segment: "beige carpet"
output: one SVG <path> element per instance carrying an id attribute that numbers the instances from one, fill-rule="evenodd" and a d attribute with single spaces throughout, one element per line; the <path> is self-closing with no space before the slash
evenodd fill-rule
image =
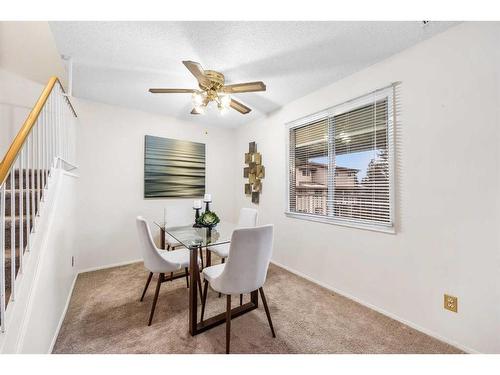
<path id="1" fill-rule="evenodd" d="M 458 349 L 430 337 L 383 315 L 277 267 L 271 265 L 265 289 L 277 337 L 273 340 L 261 302 L 258 309 L 232 320 L 231 353 L 461 353 Z M 148 328 L 147 323 L 156 281 L 154 277 L 143 303 L 138 301 L 148 274 L 140 263 L 82 274 L 78 277 L 68 311 L 54 349 L 54 353 L 223 353 L 225 349 L 225 324 L 194 337 L 189 336 L 187 315 L 188 295 L 185 278 L 162 284 L 153 324 Z M 216 292 L 210 291 L 207 303 L 207 317 L 225 310 L 225 298 L 217 298 Z M 239 305 L 239 299 L 236 295 L 232 300 Z"/>

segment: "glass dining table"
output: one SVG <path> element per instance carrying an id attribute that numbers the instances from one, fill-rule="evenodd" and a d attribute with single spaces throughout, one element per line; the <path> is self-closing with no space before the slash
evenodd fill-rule
<path id="1" fill-rule="evenodd" d="M 219 222 L 217 226 L 211 229 L 203 227 L 193 227 L 192 225 L 168 227 L 165 222 L 154 222 L 156 226 L 160 229 L 161 239 L 161 247 L 165 250 L 165 239 L 166 235 L 170 236 L 190 251 L 189 281 L 189 314 L 188 312 L 189 331 L 192 336 L 196 335 L 207 330 L 226 322 L 226 313 L 224 312 L 209 318 L 202 321 L 198 321 L 198 288 L 200 277 L 200 273 L 204 267 L 211 267 L 211 251 L 207 250 L 208 247 L 231 243 L 232 232 L 236 229 L 236 224 L 228 222 Z M 251 293 L 250 302 L 241 305 L 236 307 L 231 310 L 231 318 L 237 317 L 255 309 L 258 307 L 258 292 L 256 291 Z M 202 257 L 205 250 L 206 256 Z M 198 259 L 202 260 L 200 265 Z"/>

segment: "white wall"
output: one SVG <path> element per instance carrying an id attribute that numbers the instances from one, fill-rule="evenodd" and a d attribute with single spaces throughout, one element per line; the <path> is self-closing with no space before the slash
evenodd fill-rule
<path id="1" fill-rule="evenodd" d="M 11 143 L 51 76 L 58 76 L 63 83 L 66 81 L 66 72 L 62 61 L 57 50 L 48 22 L 36 21 L 0 21 L 0 161 Z"/>
<path id="2" fill-rule="evenodd" d="M 74 232 L 76 227 L 75 218 L 76 191 L 77 178 L 73 175 L 57 169 L 49 181 L 48 197 L 41 207 L 41 214 L 37 224 L 37 232 L 31 237 L 32 251 L 25 253 L 23 264 L 24 270 L 16 280 L 16 299 L 8 304 L 6 315 L 6 332 L 0 336 L 0 353 L 50 353 L 65 313 L 76 275 L 75 269 L 72 265 L 71 258 L 75 252 Z"/>
<path id="3" fill-rule="evenodd" d="M 468 350 L 500 353 L 500 327 L 499 190 L 500 186 L 499 153 L 500 137 L 499 111 L 500 23 L 466 23 L 453 28 L 384 61 L 291 103 L 270 116 L 239 129 L 237 135 L 237 161 L 242 169 L 249 141 L 256 141 L 266 169 L 259 209 L 260 223 L 274 223 L 276 232 L 273 260 L 308 277 Z M 312 222 L 285 217 L 286 157 L 284 123 L 291 121 L 387 85 L 395 81 L 401 81 L 402 107 L 401 126 L 399 130 L 397 187 L 398 227 L 396 235 Z M 445 292 L 459 297 L 459 313 L 455 314 L 443 309 L 443 296 Z M 236 173 L 237 207 L 252 205 L 242 191 L 244 182 L 241 173 Z"/>
<path id="4" fill-rule="evenodd" d="M 69 173 L 59 170 L 54 182 L 60 185 L 54 188 L 54 206 L 50 213 L 50 224 L 44 232 L 46 239 L 42 250 L 44 253 L 40 262 L 38 274 L 33 287 L 30 306 L 28 311 L 29 317 L 25 324 L 24 336 L 19 344 L 18 351 L 22 353 L 50 353 L 65 315 L 76 277 L 76 270 L 72 263 L 72 257 L 76 253 L 75 238 L 76 224 L 74 220 L 76 213 L 76 200 L 78 177 Z"/>
<path id="5" fill-rule="evenodd" d="M 193 221 L 192 199 L 144 199 L 143 189 L 144 179 L 144 135 L 150 135 L 206 143 L 206 191 L 212 194 L 214 203 L 212 207 L 218 213 L 222 220 L 234 220 L 234 181 L 235 161 L 234 130 L 211 127 L 205 127 L 171 118 L 89 101 L 79 100 L 75 102 L 79 120 L 79 133 L 77 137 L 78 165 L 81 178 L 79 182 L 79 191 L 77 243 L 79 247 L 77 266 L 82 270 L 131 261 L 141 258 L 135 223 L 135 216 L 142 215 L 151 221 L 163 219 L 163 209 L 167 207 L 167 219 L 171 225 L 187 223 Z M 157 228 L 151 228 L 159 243 L 159 232 Z"/>
<path id="6" fill-rule="evenodd" d="M 43 86 L 38 83 L 0 68 L 0 159 L 2 159 L 15 136 L 26 119 L 32 108 L 43 90 Z"/>
<path id="7" fill-rule="evenodd" d="M 56 44 L 49 25 L 48 21 L 0 21 L 0 67 L 24 77 L 32 81 L 45 85 L 51 76 L 58 76 L 64 85 L 66 81 L 66 72 L 63 63 L 57 50 Z"/>

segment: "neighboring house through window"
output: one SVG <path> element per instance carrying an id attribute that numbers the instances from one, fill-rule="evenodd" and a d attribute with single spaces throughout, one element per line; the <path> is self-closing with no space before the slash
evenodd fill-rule
<path id="1" fill-rule="evenodd" d="M 288 192 L 288 214 L 292 216 L 335 223 L 392 230 L 393 226 L 393 169 L 394 85 L 288 124 L 289 165 Z"/>

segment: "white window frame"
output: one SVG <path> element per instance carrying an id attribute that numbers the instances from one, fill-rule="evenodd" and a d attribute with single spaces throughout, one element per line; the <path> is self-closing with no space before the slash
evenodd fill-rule
<path id="1" fill-rule="evenodd" d="M 388 86 L 360 96 L 356 98 L 315 113 L 290 122 L 285 124 L 286 154 L 285 160 L 286 164 L 286 172 L 285 214 L 287 217 L 318 222 L 394 234 L 396 233 L 395 212 L 395 136 L 396 112 L 395 93 L 397 82 Z M 297 128 L 324 118 L 336 116 L 363 106 L 371 104 L 387 97 L 388 119 L 387 129 L 388 139 L 389 169 L 389 183 L 390 223 L 365 223 L 359 222 L 355 219 L 324 216 L 307 213 L 290 212 L 290 129 Z"/>

